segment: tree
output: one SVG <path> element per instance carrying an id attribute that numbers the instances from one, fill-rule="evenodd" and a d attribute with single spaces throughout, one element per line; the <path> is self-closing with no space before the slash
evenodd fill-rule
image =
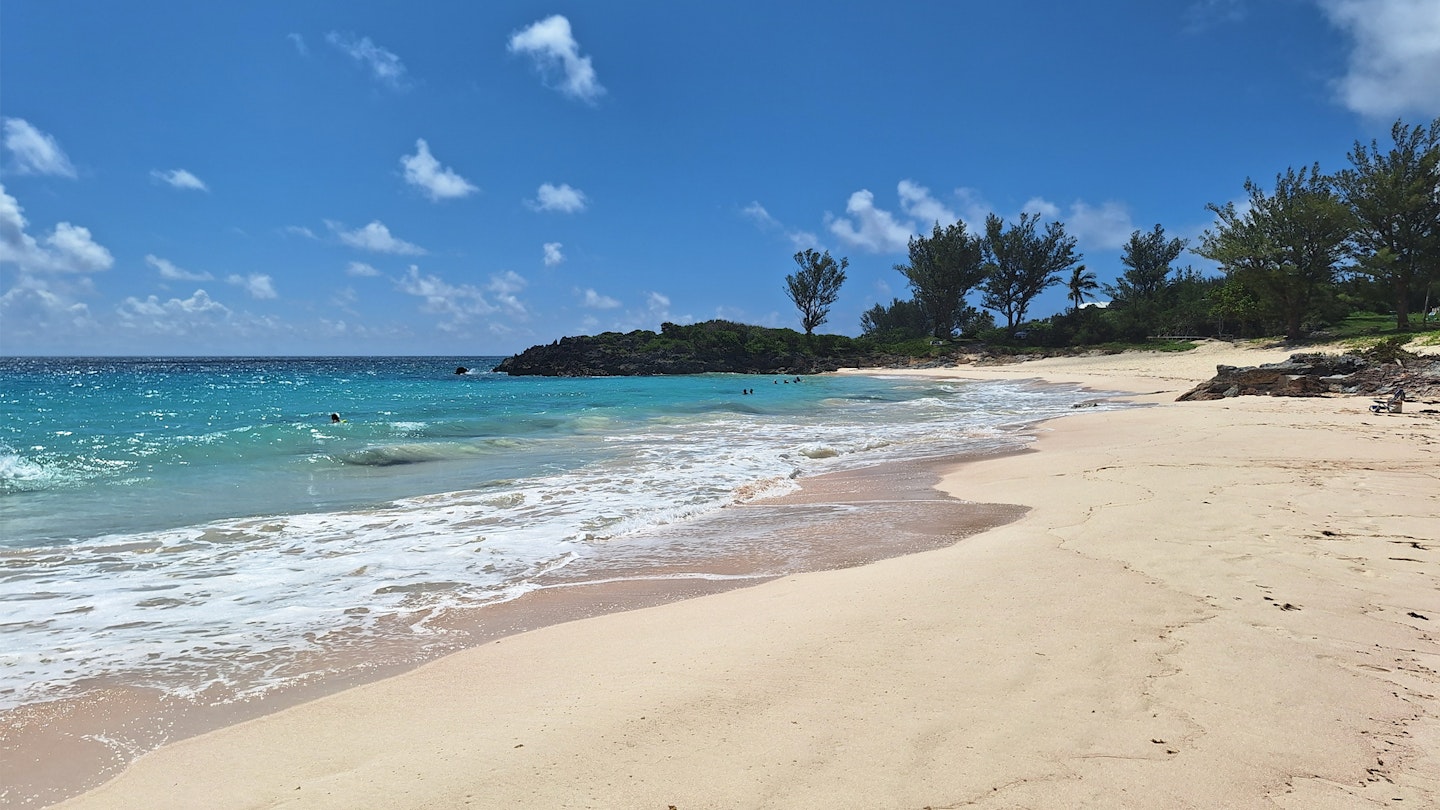
<path id="1" fill-rule="evenodd" d="M 861 325 L 863 334 L 868 337 L 895 339 L 910 339 L 924 337 L 931 331 L 930 322 L 922 306 L 914 300 L 901 300 L 895 297 L 889 306 L 877 304 L 862 314 Z"/>
<path id="2" fill-rule="evenodd" d="M 1408 330 L 1412 292 L 1440 274 L 1440 118 L 1435 118 L 1428 129 L 1423 125 L 1411 127 L 1398 120 L 1390 130 L 1395 147 L 1383 154 L 1374 139 L 1367 148 L 1357 141 L 1348 156 L 1353 168 L 1341 171 L 1334 180 L 1356 220 L 1354 239 L 1357 270 L 1390 287 L 1398 330 Z"/>
<path id="3" fill-rule="evenodd" d="M 786 276 L 786 293 L 800 312 L 802 324 L 807 336 L 813 334 L 814 328 L 824 323 L 828 318 L 829 309 L 837 301 L 839 289 L 846 279 L 845 270 L 848 265 L 848 258 L 841 258 L 838 263 L 826 250 L 823 254 L 812 249 L 807 249 L 796 253 L 793 257 L 800 269 L 795 273 Z"/>
<path id="4" fill-rule="evenodd" d="M 1330 178 L 1320 174 L 1318 164 L 1295 172 L 1293 167 L 1277 177 L 1275 191 L 1269 196 L 1249 178 L 1245 181 L 1248 209 L 1241 212 L 1232 201 L 1221 206 L 1211 203 L 1206 207 L 1219 218 L 1213 229 L 1205 232 L 1196 253 L 1219 263 L 1223 271 L 1255 295 L 1262 306 L 1283 322 L 1287 339 L 1299 339 L 1304 321 L 1327 287 L 1334 282 L 1354 218 L 1336 192 Z"/>
<path id="5" fill-rule="evenodd" d="M 1087 271 L 1086 265 L 1080 264 L 1073 269 L 1067 286 L 1069 299 L 1073 304 L 1073 309 L 1078 312 L 1086 298 L 1094 298 L 1092 292 L 1100 287 L 1099 286 L 1096 275 L 1092 272 Z"/>
<path id="6" fill-rule="evenodd" d="M 1186 240 L 1176 238 L 1167 240 L 1162 226 L 1157 223 L 1150 232 L 1133 231 L 1127 243 L 1123 246 L 1121 260 L 1126 269 L 1114 283 L 1106 288 L 1112 299 L 1110 310 L 1119 321 L 1122 331 L 1136 339 L 1142 339 L 1156 332 L 1174 298 L 1174 291 L 1170 284 L 1171 264 L 1186 248 Z"/>
<path id="7" fill-rule="evenodd" d="M 908 280 L 916 302 L 923 308 L 936 338 L 950 338 L 961 325 L 967 308 L 965 297 L 984 278 L 983 255 L 980 239 L 969 234 L 962 220 L 943 228 L 936 222 L 931 236 L 916 236 L 909 239 L 909 264 L 894 267 Z"/>
<path id="8" fill-rule="evenodd" d="M 1076 238 L 1066 235 L 1062 223 L 1052 222 L 1048 224 L 1043 235 L 1037 233 L 1039 214 L 1022 214 L 1018 223 L 1007 229 L 1000 217 L 992 214 L 987 217 L 983 246 L 986 276 L 981 288 L 984 292 L 983 306 L 995 310 L 1005 316 L 1007 331 L 1012 333 L 1017 325 L 1022 322 L 1030 304 L 1045 289 L 1059 282 L 1062 272 L 1072 267 L 1080 258 L 1075 252 Z"/>

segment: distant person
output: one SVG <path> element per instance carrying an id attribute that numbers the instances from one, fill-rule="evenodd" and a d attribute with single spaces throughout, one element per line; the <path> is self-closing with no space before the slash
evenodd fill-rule
<path id="1" fill-rule="evenodd" d="M 332 423 L 340 423 L 342 420 L 338 413 L 331 413 L 330 418 Z"/>

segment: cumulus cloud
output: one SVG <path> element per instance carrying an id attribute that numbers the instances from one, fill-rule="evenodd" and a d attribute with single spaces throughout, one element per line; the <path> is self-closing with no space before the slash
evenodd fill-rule
<path id="1" fill-rule="evenodd" d="M 847 217 L 833 217 L 827 213 L 830 231 L 849 247 L 875 253 L 906 251 L 915 227 L 910 223 L 898 221 L 893 213 L 876 207 L 873 193 L 865 189 L 853 193 L 848 200 L 846 208 Z"/>
<path id="2" fill-rule="evenodd" d="M 13 344 L 23 337 L 33 340 L 52 338 L 57 335 L 73 334 L 93 329 L 96 325 L 87 305 L 73 300 L 53 290 L 46 279 L 21 274 L 11 288 L 0 296 L 0 319 L 8 339 Z"/>
<path id="3" fill-rule="evenodd" d="M 251 297 L 258 300 L 273 299 L 278 297 L 273 285 L 271 276 L 263 274 L 250 274 L 246 275 L 232 274 L 226 279 L 228 283 L 241 287 Z"/>
<path id="4" fill-rule="evenodd" d="M 558 242 L 551 242 L 543 244 L 543 262 L 545 266 L 550 267 L 556 266 L 562 263 L 565 259 L 561 249 L 563 245 Z"/>
<path id="5" fill-rule="evenodd" d="M 1121 248 L 1136 229 L 1127 206 L 1111 200 L 1095 207 L 1080 199 L 1072 203 L 1066 213 L 1059 206 L 1045 199 L 1037 197 L 1026 202 L 1022 212 L 1039 214 L 1043 219 L 1063 221 L 1068 234 L 1074 236 L 1083 248 L 1095 250 L 1112 250 Z"/>
<path id="6" fill-rule="evenodd" d="M 582 306 L 594 309 L 612 309 L 620 306 L 620 302 L 613 298 L 600 294 L 596 290 L 587 288 L 582 292 Z M 665 299 L 665 307 L 669 305 L 668 299 Z"/>
<path id="7" fill-rule="evenodd" d="M 173 169 L 171 170 L 152 170 L 151 175 L 153 179 L 167 184 L 177 189 L 190 190 L 209 191 L 207 185 L 191 172 L 183 169 Z"/>
<path id="8" fill-rule="evenodd" d="M 574 37 L 568 19 L 561 15 L 553 15 L 511 35 L 508 45 L 509 52 L 529 55 L 548 84 L 558 75 L 560 79 L 558 89 L 565 95 L 590 103 L 606 92 L 599 82 L 589 56 L 581 56 L 578 43 Z"/>
<path id="9" fill-rule="evenodd" d="M 166 259 L 151 255 L 145 255 L 145 262 L 159 271 L 161 277 L 168 280 L 181 281 L 210 281 L 213 277 L 209 272 L 193 272 L 184 270 Z"/>
<path id="10" fill-rule="evenodd" d="M 413 155 L 404 155 L 400 158 L 406 181 L 422 190 L 433 201 L 466 197 L 479 189 L 448 167 L 443 167 L 430 153 L 427 142 L 423 139 L 417 139 L 416 144 L 417 152 Z"/>
<path id="11" fill-rule="evenodd" d="M 922 232 L 927 231 L 937 223 L 943 226 L 955 223 L 958 218 L 956 214 L 932 196 L 929 189 L 907 179 L 900 181 L 897 189 L 902 209 L 906 215 L 918 221 Z"/>
<path id="12" fill-rule="evenodd" d="M 380 275 L 380 271 L 367 263 L 359 262 L 350 262 L 346 269 L 348 275 L 359 277 L 375 277 Z"/>
<path id="13" fill-rule="evenodd" d="M 327 42 L 368 69 L 376 80 L 395 90 L 403 90 L 407 87 L 406 69 L 400 58 L 392 52 L 375 44 L 367 37 L 356 38 L 353 34 L 331 31 L 326 36 Z"/>
<path id="14" fill-rule="evenodd" d="M 76 172 L 69 159 L 53 137 L 39 130 L 24 119 L 4 118 L 4 144 L 14 157 L 15 173 L 25 175 L 50 175 L 76 178 Z"/>
<path id="15" fill-rule="evenodd" d="M 394 237 L 383 223 L 377 220 L 361 228 L 348 232 L 338 223 L 327 220 L 327 224 L 338 237 L 342 243 L 355 248 L 374 252 L 404 255 L 423 255 L 427 252 L 419 246 Z"/>
<path id="16" fill-rule="evenodd" d="M 1432 0 L 1316 0 L 1323 12 L 1333 25 L 1349 34 L 1353 41 L 1346 75 L 1336 84 L 1341 102 L 1351 110 L 1367 116 L 1390 117 L 1412 111 L 1429 116 L 1440 115 L 1440 4 Z"/>
<path id="17" fill-rule="evenodd" d="M 526 308 L 516 295 L 524 289 L 528 282 L 517 273 L 508 270 L 501 274 L 493 275 L 486 289 L 493 294 L 495 300 L 499 305 L 517 316 L 524 316 L 528 314 Z"/>
<path id="18" fill-rule="evenodd" d="M 5 191 L 4 186 L 0 184 L 0 262 L 14 263 L 24 273 L 89 273 L 107 270 L 115 263 L 113 257 L 107 249 L 94 241 L 89 229 L 66 222 L 59 222 L 50 234 L 38 240 L 26 233 L 27 223 L 17 200 Z"/>
<path id="19" fill-rule="evenodd" d="M 556 211 L 566 213 L 573 213 L 583 211 L 587 206 L 587 198 L 583 192 L 566 184 L 556 186 L 549 183 L 544 183 L 538 188 L 536 200 L 527 201 L 527 205 L 537 211 Z"/>
<path id="20" fill-rule="evenodd" d="M 178 335 L 228 319 L 232 313 L 227 307 L 211 298 L 204 289 L 197 289 L 189 298 L 173 298 L 163 301 L 153 294 L 144 299 L 129 296 L 117 306 L 116 311 L 121 327 L 155 334 Z"/>
<path id="21" fill-rule="evenodd" d="M 467 284 L 452 285 L 438 276 L 421 274 L 417 266 L 411 265 L 406 274 L 397 281 L 397 288 L 405 293 L 422 299 L 421 311 L 449 317 L 451 326 L 497 311 L 497 307 L 488 301 L 483 291 L 475 286 Z"/>

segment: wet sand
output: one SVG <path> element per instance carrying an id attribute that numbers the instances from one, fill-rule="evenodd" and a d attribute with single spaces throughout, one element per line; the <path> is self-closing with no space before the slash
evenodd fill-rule
<path id="1" fill-rule="evenodd" d="M 1023 517 L 942 547 L 853 567 L 782 576 L 754 587 L 547 626 L 445 657 L 414 670 L 164 747 L 65 807 L 658 807 L 662 808 L 1175 807 L 1330 808 L 1440 805 L 1440 642 L 1440 407 L 1418 403 L 1401 415 L 1369 415 L 1367 398 L 1252 398 L 1174 404 L 1174 396 L 1212 373 L 1214 364 L 1253 365 L 1285 354 L 1214 345 L 1191 355 L 1126 355 L 923 372 L 977 378 L 1036 378 L 1141 392 L 1153 408 L 1078 413 L 1042 426 L 1037 451 L 958 464 L 938 488 L 964 501 L 1018 505 Z M 873 535 L 895 531 L 876 520 Z"/>

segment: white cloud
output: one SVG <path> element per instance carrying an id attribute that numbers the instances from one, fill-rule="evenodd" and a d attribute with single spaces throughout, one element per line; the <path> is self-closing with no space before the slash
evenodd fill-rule
<path id="1" fill-rule="evenodd" d="M 52 175 L 75 178 L 76 172 L 66 155 L 52 136 L 42 132 L 23 119 L 4 118 L 5 145 L 14 157 L 17 174 Z"/>
<path id="2" fill-rule="evenodd" d="M 0 322 L 4 327 L 7 343 L 15 346 L 23 336 L 31 341 L 52 338 L 57 335 L 74 334 L 91 329 L 96 325 L 86 304 L 74 301 L 52 290 L 46 279 L 21 274 L 11 288 L 0 296 Z"/>
<path id="3" fill-rule="evenodd" d="M 757 201 L 754 201 L 741 210 L 741 214 L 755 222 L 762 231 L 780 230 L 797 250 L 820 247 L 818 238 L 814 233 L 788 228 L 775 218 Z"/>
<path id="4" fill-rule="evenodd" d="M 351 231 L 345 231 L 339 223 L 327 220 L 327 224 L 343 243 L 354 248 L 375 252 L 405 255 L 423 255 L 427 252 L 417 245 L 399 239 L 393 236 L 385 225 L 377 220 L 361 228 Z"/>
<path id="5" fill-rule="evenodd" d="M 1075 237 L 1082 248 L 1096 250 L 1112 250 L 1122 248 L 1135 229 L 1128 209 L 1121 202 L 1107 201 L 1096 208 L 1080 199 L 1070 204 L 1067 217 L 1058 205 L 1039 197 L 1034 197 L 1022 207 L 1022 212 L 1039 214 L 1043 219 L 1063 221 L 1067 234 Z"/>
<path id="6" fill-rule="evenodd" d="M 183 281 L 205 281 L 210 280 L 214 277 L 208 272 L 195 272 L 187 271 L 162 258 L 152 255 L 146 255 L 145 259 L 146 263 L 157 269 L 161 277 L 168 280 Z"/>
<path id="7" fill-rule="evenodd" d="M 263 274 L 253 274 L 245 275 L 233 274 L 226 278 L 227 282 L 238 286 L 245 290 L 250 297 L 258 300 L 273 299 L 278 297 L 273 285 L 271 276 Z"/>
<path id="8" fill-rule="evenodd" d="M 284 227 L 283 232 L 289 235 L 295 235 L 310 239 L 317 239 L 316 234 L 307 227 L 293 225 Z"/>
<path id="9" fill-rule="evenodd" d="M 547 81 L 558 72 L 564 74 L 558 88 L 563 94 L 591 103 L 606 91 L 599 83 L 589 56 L 580 56 L 579 46 L 572 33 L 568 19 L 561 15 L 553 15 L 513 34 L 508 43 L 509 52 L 528 54 Z"/>
<path id="10" fill-rule="evenodd" d="M 907 179 L 900 181 L 897 189 L 902 209 L 908 216 L 919 221 L 921 232 L 926 232 L 937 223 L 943 226 L 954 224 L 959 218 L 955 213 L 931 196 L 929 189 Z"/>
<path id="11" fill-rule="evenodd" d="M 1242 22 L 1248 15 L 1245 0 L 1197 0 L 1183 11 L 1184 29 L 1189 33 L 1199 33 L 1224 24 L 1232 24 Z"/>
<path id="12" fill-rule="evenodd" d="M 544 183 L 537 189 L 537 198 L 533 201 L 528 201 L 527 205 L 537 211 L 556 211 L 566 213 L 573 213 L 585 210 L 587 203 L 586 195 L 581 191 L 566 184 L 556 186 L 549 183 Z"/>
<path id="13" fill-rule="evenodd" d="M 50 234 L 38 241 L 25 232 L 28 223 L 17 200 L 5 191 L 4 186 L 0 184 L 0 261 L 16 264 L 23 273 L 88 273 L 108 270 L 114 263 L 113 257 L 107 249 L 94 241 L 89 229 L 66 222 L 59 222 Z"/>
<path id="14" fill-rule="evenodd" d="M 1340 99 L 1350 110 L 1369 116 L 1392 117 L 1411 110 L 1429 116 L 1440 115 L 1440 4 L 1432 0 L 1316 0 L 1332 24 L 1348 33 L 1355 41 L 1349 57 L 1348 73 L 1336 83 Z"/>
<path id="15" fill-rule="evenodd" d="M 443 167 L 430 153 L 427 142 L 423 139 L 416 139 L 417 154 L 413 155 L 403 155 L 400 160 L 404 170 L 404 175 L 407 182 L 423 190 L 432 201 L 465 197 L 479 189 L 448 167 Z"/>
<path id="16" fill-rule="evenodd" d="M 561 249 L 564 246 L 559 242 L 544 243 L 543 248 L 544 253 L 543 262 L 545 266 L 550 267 L 556 266 L 562 263 L 565 259 Z"/>
<path id="17" fill-rule="evenodd" d="M 528 314 L 527 310 L 516 294 L 524 289 L 528 282 L 518 274 L 513 271 L 506 271 L 502 274 L 492 275 L 489 284 L 486 289 L 493 294 L 495 299 L 500 305 L 515 315 L 524 316 Z"/>
<path id="18" fill-rule="evenodd" d="M 600 294 L 596 290 L 587 288 L 582 292 L 583 297 L 582 306 L 594 309 L 612 309 L 620 306 L 620 302 L 613 298 Z M 668 307 L 668 298 L 664 305 Z"/>
<path id="19" fill-rule="evenodd" d="M 367 263 L 359 262 L 350 262 L 346 269 L 348 275 L 359 277 L 375 277 L 380 275 L 380 271 Z"/>
<path id="20" fill-rule="evenodd" d="M 647 294 L 646 301 L 647 308 L 653 313 L 661 314 L 668 317 L 671 304 L 670 298 L 661 293 L 653 291 Z"/>
<path id="21" fill-rule="evenodd" d="M 198 289 L 187 299 L 172 298 L 164 302 L 152 295 L 143 300 L 135 297 L 128 297 L 115 308 L 123 326 L 148 332 L 164 334 L 185 334 L 195 328 L 226 319 L 230 316 L 230 309 L 210 298 L 204 289 Z"/>
<path id="22" fill-rule="evenodd" d="M 151 175 L 153 179 L 167 184 L 177 189 L 207 191 L 209 190 L 206 184 L 189 171 L 182 169 L 173 169 L 171 170 L 152 170 Z"/>
<path id="23" fill-rule="evenodd" d="M 297 33 L 289 33 L 286 36 L 294 45 L 298 52 L 302 56 L 309 56 L 308 48 L 302 35 Z"/>
<path id="24" fill-rule="evenodd" d="M 327 42 L 370 70 L 374 78 L 393 89 L 402 90 L 407 86 L 405 66 L 398 56 L 382 47 L 375 45 L 367 36 L 356 39 L 353 34 L 331 31 L 326 36 Z"/>
<path id="25" fill-rule="evenodd" d="M 853 193 L 848 200 L 846 210 L 849 218 L 831 216 L 827 213 L 830 230 L 847 246 L 875 253 L 905 251 L 908 247 L 908 241 L 914 232 L 912 224 L 899 222 L 892 213 L 875 207 L 873 192 L 863 189 Z"/>
<path id="26" fill-rule="evenodd" d="M 496 311 L 497 307 L 487 300 L 482 290 L 469 284 L 453 285 L 434 275 L 421 275 L 417 266 L 411 265 L 406 274 L 397 281 L 397 288 L 405 293 L 423 299 L 422 311 L 448 316 L 452 323 L 466 322 L 476 316 L 487 315 Z"/>

